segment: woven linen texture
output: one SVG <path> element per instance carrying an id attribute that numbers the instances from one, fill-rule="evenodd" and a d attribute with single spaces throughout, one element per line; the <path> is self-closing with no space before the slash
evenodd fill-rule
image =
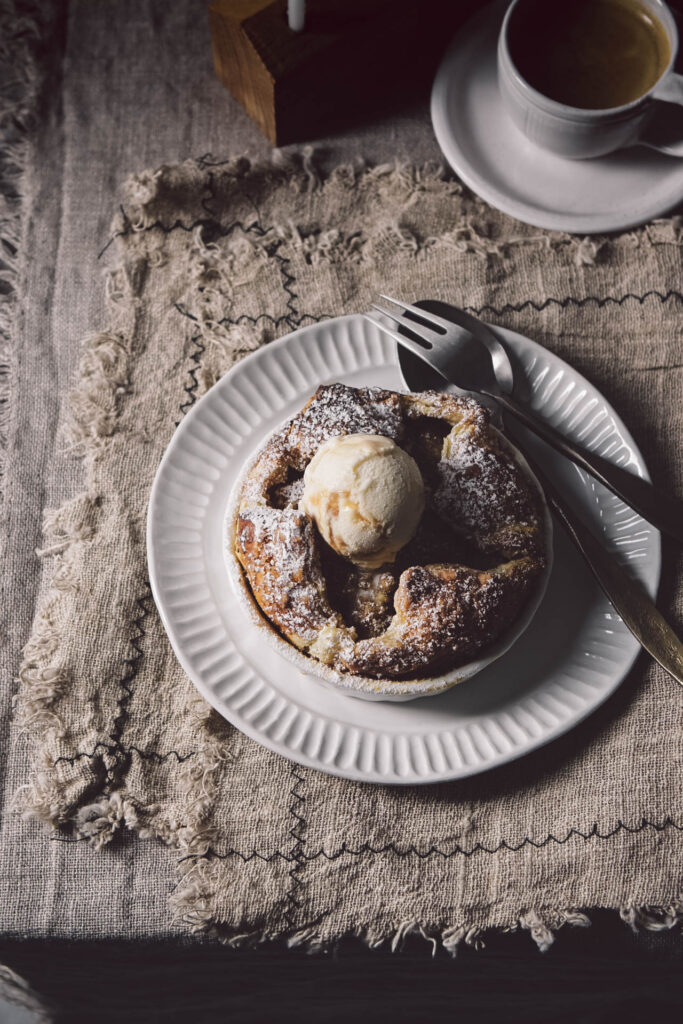
<path id="1" fill-rule="evenodd" d="M 521 761 L 471 780 L 433 787 L 398 789 L 351 783 L 293 765 L 242 736 L 203 702 L 175 660 L 152 600 L 146 575 L 145 515 L 154 473 L 177 424 L 191 407 L 242 355 L 299 326 L 366 308 L 379 291 L 447 300 L 536 339 L 566 359 L 599 387 L 632 429 L 659 485 L 680 492 L 683 389 L 680 332 L 681 223 L 675 218 L 615 237 L 581 240 L 524 226 L 484 206 L 439 167 L 342 166 L 321 178 L 308 155 L 299 161 L 252 167 L 245 159 L 222 164 L 206 158 L 141 174 L 128 181 L 107 251 L 110 324 L 84 342 L 68 441 L 86 464 L 87 490 L 45 517 L 43 556 L 55 561 L 51 583 L 43 594 L 24 659 L 16 715 L 33 737 L 34 770 L 19 799 L 24 811 L 102 847 L 125 827 L 174 845 L 180 852 L 180 881 L 170 899 L 189 928 L 215 931 L 235 943 L 283 936 L 316 946 L 353 933 L 374 944 L 417 930 L 452 949 L 492 928 L 527 927 L 543 947 L 562 923 L 586 924 L 585 909 L 612 907 L 632 922 L 673 924 L 681 907 L 681 700 L 674 683 L 644 656 L 612 700 L 567 737 Z M 668 549 L 660 605 L 676 621 L 679 572 Z"/>

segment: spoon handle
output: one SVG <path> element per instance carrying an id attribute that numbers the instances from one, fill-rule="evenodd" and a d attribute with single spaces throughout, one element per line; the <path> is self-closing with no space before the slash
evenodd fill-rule
<path id="1" fill-rule="evenodd" d="M 528 408 L 505 394 L 493 394 L 481 391 L 496 400 L 503 409 L 514 416 L 557 451 L 574 462 L 597 479 L 655 527 L 683 544 L 683 502 L 664 493 L 645 480 L 594 453 L 575 445 L 547 423 L 533 415 Z"/>
<path id="2" fill-rule="evenodd" d="M 609 552 L 565 502 L 559 493 L 529 457 L 525 454 L 527 460 L 542 486 L 549 505 L 575 543 L 604 592 L 625 624 L 644 648 L 679 684 L 683 685 L 683 644 L 658 610 L 642 586 L 620 566 L 615 556 Z"/>

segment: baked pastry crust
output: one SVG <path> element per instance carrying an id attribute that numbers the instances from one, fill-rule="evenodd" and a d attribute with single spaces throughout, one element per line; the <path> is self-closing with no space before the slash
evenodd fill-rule
<path id="1" fill-rule="evenodd" d="M 403 395 L 377 388 L 359 389 L 335 384 L 321 387 L 298 414 L 268 440 L 253 463 L 239 492 L 234 538 L 236 556 L 242 566 L 253 597 L 270 625 L 302 652 L 343 674 L 391 680 L 431 676 L 465 663 L 497 642 L 519 617 L 546 569 L 544 507 L 537 487 L 522 468 L 511 447 L 491 425 L 488 411 L 475 401 L 435 392 Z M 302 473 L 320 445 L 331 437 L 354 432 L 388 435 L 415 458 L 425 481 L 426 509 L 414 539 L 398 554 L 397 563 L 366 571 L 341 558 L 324 542 L 311 519 L 298 508 Z"/>

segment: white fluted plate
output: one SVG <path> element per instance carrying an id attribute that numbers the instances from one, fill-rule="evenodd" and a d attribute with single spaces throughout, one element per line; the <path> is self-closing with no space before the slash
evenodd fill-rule
<path id="1" fill-rule="evenodd" d="M 151 588 L 178 660 L 206 700 L 245 734 L 295 762 L 350 779 L 389 784 L 429 783 L 469 776 L 517 758 L 567 731 L 594 710 L 620 685 L 640 648 L 595 583 L 579 555 L 560 529 L 555 530 L 553 569 L 544 600 L 528 630 L 507 653 L 475 677 L 442 694 L 405 703 L 364 702 L 326 688 L 263 642 L 230 582 L 224 549 L 224 520 L 232 488 L 244 462 L 275 427 L 297 412 L 319 384 L 337 381 L 404 391 L 394 343 L 357 314 L 303 328 L 261 349 L 241 361 L 191 409 L 174 434 L 157 473 L 150 500 L 147 535 Z M 625 426 L 598 391 L 567 364 L 529 339 L 500 328 L 494 328 L 530 388 L 533 409 L 582 444 L 646 477 L 644 462 Z M 580 470 L 529 437 L 528 450 L 577 507 L 593 521 L 607 543 L 654 596 L 660 575 L 660 540 L 658 532 Z"/>

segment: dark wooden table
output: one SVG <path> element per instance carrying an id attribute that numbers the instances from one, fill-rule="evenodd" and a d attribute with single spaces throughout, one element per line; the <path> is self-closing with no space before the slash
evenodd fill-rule
<path id="1" fill-rule="evenodd" d="M 232 950 L 220 944 L 193 941 L 170 943 L 16 941 L 0 943 L 0 958 L 31 983 L 53 1011 L 55 1024 L 150 1024 L 157 1021 L 167 1024 L 212 1024 L 228 1020 L 233 1024 L 346 1024 L 358 1017 L 372 1024 L 464 1022 L 468 1024 L 496 1024 L 500 1022 L 598 1024 L 655 1019 L 679 1020 L 683 1003 L 683 943 L 679 932 L 633 933 L 612 913 L 596 912 L 591 929 L 563 929 L 548 953 L 540 954 L 528 934 L 491 935 L 483 950 L 462 948 L 455 959 L 442 952 L 432 958 L 430 946 L 418 938 L 407 941 L 402 953 L 369 949 L 355 941 L 344 941 L 336 950 L 316 955 L 271 945 L 252 950 Z"/>

